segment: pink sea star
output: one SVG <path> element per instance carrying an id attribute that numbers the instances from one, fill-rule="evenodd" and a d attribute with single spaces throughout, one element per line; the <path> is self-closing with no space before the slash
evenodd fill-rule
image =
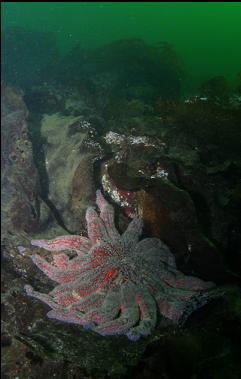
<path id="1" fill-rule="evenodd" d="M 197 278 L 185 275 L 177 270 L 174 256 L 166 245 L 157 238 L 146 238 L 140 241 L 143 225 L 142 219 L 136 217 L 131 221 L 126 231 L 121 236 L 114 225 L 114 209 L 104 198 L 100 191 L 96 193 L 96 202 L 100 211 L 100 217 L 93 208 L 88 208 L 86 214 L 88 233 L 89 238 L 78 236 L 62 236 L 52 240 L 31 240 L 32 245 L 40 247 L 50 251 L 62 251 L 70 250 L 76 253 L 76 257 L 70 258 L 65 252 L 53 256 L 53 264 L 49 263 L 39 255 L 33 255 L 32 260 L 47 276 L 59 284 L 49 294 L 45 294 L 35 291 L 28 285 L 24 286 L 27 294 L 42 301 L 52 308 L 47 314 L 49 318 L 82 325 L 89 328 L 102 335 L 126 334 L 130 340 L 137 340 L 139 337 L 149 335 L 156 325 L 157 312 L 176 323 L 180 322 L 199 306 L 207 302 L 206 290 L 215 285 Z"/>

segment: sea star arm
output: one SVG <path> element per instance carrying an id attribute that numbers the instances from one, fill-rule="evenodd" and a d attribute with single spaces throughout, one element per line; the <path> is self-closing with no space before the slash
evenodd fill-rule
<path id="1" fill-rule="evenodd" d="M 102 194 L 100 190 L 96 190 L 96 203 L 100 210 L 100 217 L 103 221 L 107 232 L 109 237 L 111 240 L 120 241 L 120 235 L 115 226 L 114 219 L 114 210 L 113 206 L 106 201 Z"/>
<path id="2" fill-rule="evenodd" d="M 62 308 L 69 307 L 77 303 L 81 300 L 83 299 L 74 289 L 72 285 L 73 284 L 67 284 L 63 285 L 59 285 L 52 290 L 49 294 L 53 298 L 54 298 L 57 303 L 61 305 Z"/>
<path id="3" fill-rule="evenodd" d="M 80 261 L 79 264 L 73 270 L 69 269 L 64 270 L 57 267 L 49 263 L 43 258 L 39 255 L 36 254 L 31 256 L 32 261 L 34 262 L 37 267 L 47 275 L 50 279 L 55 281 L 59 283 L 67 283 L 73 281 L 73 279 L 78 277 L 79 274 L 82 267 L 82 263 Z"/>
<path id="4" fill-rule="evenodd" d="M 138 256 L 142 257 L 145 260 L 149 262 L 147 263 L 154 264 L 156 267 L 157 262 L 161 262 L 165 264 L 170 268 L 176 268 L 175 258 L 174 256 L 166 245 L 161 241 L 157 238 L 146 238 L 137 243 L 134 253 Z"/>
<path id="5" fill-rule="evenodd" d="M 94 245 L 102 240 L 108 240 L 108 236 L 103 222 L 99 217 L 95 210 L 91 207 L 87 209 L 86 213 L 86 217 L 88 234 L 90 240 L 92 244 L 93 245 Z"/>
<path id="6" fill-rule="evenodd" d="M 85 322 L 85 321 L 84 317 L 80 314 L 69 311 L 57 310 L 52 310 L 48 312 L 47 315 L 48 318 L 69 323 L 76 324 L 84 326 Z"/>
<path id="7" fill-rule="evenodd" d="M 109 267 L 104 267 L 100 266 L 93 270 L 88 269 L 80 276 L 77 279 L 70 283 L 58 285 L 51 293 L 52 297 L 56 297 L 59 299 L 71 297 L 75 295 L 77 299 L 88 296 L 101 289 L 109 288 L 111 282 L 115 279 L 118 273 L 116 269 Z"/>
<path id="8" fill-rule="evenodd" d="M 37 291 L 36 291 L 29 285 L 25 285 L 25 287 L 24 288 L 28 296 L 30 296 L 40 300 L 49 306 L 53 309 L 54 309 L 58 310 L 60 306 L 59 305 L 59 304 L 55 302 L 53 297 L 47 294 L 41 293 Z"/>
<path id="9" fill-rule="evenodd" d="M 121 306 L 120 291 L 116 289 L 113 289 L 108 292 L 101 308 L 101 323 L 110 321 L 114 319 L 117 315 L 120 310 Z"/>
<path id="10" fill-rule="evenodd" d="M 48 240 L 32 240 L 31 243 L 34 246 L 36 246 L 44 249 L 50 251 L 56 251 L 71 250 L 77 252 L 77 254 L 84 255 L 82 254 L 87 254 L 91 246 L 90 240 L 88 238 L 75 235 L 68 235 L 66 236 L 60 236 L 54 239 Z"/>
<path id="11" fill-rule="evenodd" d="M 102 305 L 104 301 L 104 298 L 105 294 L 103 293 L 95 293 L 97 292 L 93 293 L 90 296 L 83 298 L 80 300 L 72 304 L 69 308 L 72 310 L 74 309 L 75 310 L 80 311 L 86 313 L 87 313 L 92 310 L 90 309 L 97 308 L 101 309 L 100 308 Z"/>
<path id="12" fill-rule="evenodd" d="M 64 312 L 68 311 L 70 315 L 79 315 L 77 316 L 81 318 L 81 323 L 86 327 L 91 328 L 93 328 L 95 324 L 93 323 L 97 323 L 100 322 L 100 310 L 104 300 L 104 293 L 97 292 L 91 294 L 87 297 L 83 298 L 82 299 L 71 304 L 71 305 L 64 309 L 63 308 Z M 61 315 L 62 318 L 63 314 L 61 311 L 62 317 Z M 78 323 L 80 320 L 77 320 Z"/>
<path id="13" fill-rule="evenodd" d="M 131 284 L 125 283 L 121 288 L 121 314 L 118 318 L 108 322 L 102 324 L 96 327 L 95 329 L 99 334 L 104 335 L 123 334 L 127 333 L 129 329 L 137 323 L 139 319 L 139 312 L 137 304 L 135 300 L 135 286 Z"/>
<path id="14" fill-rule="evenodd" d="M 156 300 L 159 308 L 160 313 L 165 317 L 169 319 L 174 323 L 178 323 L 182 316 L 185 310 L 186 304 L 186 302 L 177 300 L 175 301 L 168 300 L 168 299 L 161 298 Z"/>
<path id="15" fill-rule="evenodd" d="M 203 294 L 194 295 L 187 300 L 182 300 L 177 296 L 176 298 L 170 299 L 170 296 L 167 298 L 160 297 L 156 299 L 160 313 L 164 316 L 172 321 L 172 322 L 181 324 L 186 321 L 187 318 L 196 310 L 209 302 L 211 298 L 208 293 L 201 293 Z"/>
<path id="16" fill-rule="evenodd" d="M 139 289 L 137 294 L 136 297 L 137 303 L 140 309 L 140 321 L 138 325 L 130 329 L 127 334 L 128 338 L 134 341 L 138 340 L 141 336 L 146 336 L 150 334 L 154 328 L 156 324 L 157 315 L 156 308 L 156 304 L 154 299 L 149 292 L 145 289 Z"/>
<path id="17" fill-rule="evenodd" d="M 122 239 L 124 248 L 129 250 L 131 251 L 135 251 L 134 249 L 139 239 L 142 232 L 143 226 L 143 221 L 139 218 L 135 217 L 129 224 L 126 230 L 122 235 Z"/>
<path id="18" fill-rule="evenodd" d="M 194 291 L 200 291 L 209 289 L 215 286 L 216 285 L 212 282 L 207 282 L 200 279 L 196 277 L 184 275 L 183 273 L 177 270 L 176 269 L 173 273 L 168 271 L 167 275 L 161 275 L 162 280 L 171 287 L 186 290 L 190 289 Z"/>
<path id="19" fill-rule="evenodd" d="M 68 268 L 69 263 L 69 259 L 68 255 L 65 254 L 65 253 L 61 253 L 57 255 L 53 255 L 53 261 L 56 267 L 62 270 L 64 270 Z"/>

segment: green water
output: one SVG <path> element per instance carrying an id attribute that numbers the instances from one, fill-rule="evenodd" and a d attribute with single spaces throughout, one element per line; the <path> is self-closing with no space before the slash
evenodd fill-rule
<path id="1" fill-rule="evenodd" d="M 30 30 L 51 31 L 55 33 L 60 50 L 65 51 L 71 49 L 79 40 L 83 47 L 95 47 L 118 39 L 132 37 L 143 38 L 146 42 L 155 43 L 162 41 L 167 41 L 173 45 L 181 57 L 192 83 L 199 83 L 203 80 L 216 75 L 223 75 L 232 81 L 241 69 L 241 3 L 230 2 L 216 3 L 186 3 L 167 2 L 157 3 L 152 2 L 134 3 L 112 3 L 98 2 L 88 3 L 84 2 L 74 3 L 70 2 L 56 3 L 27 3 L 23 2 L 17 3 L 3 3 L 2 10 L 2 29 L 12 26 L 20 26 Z"/>

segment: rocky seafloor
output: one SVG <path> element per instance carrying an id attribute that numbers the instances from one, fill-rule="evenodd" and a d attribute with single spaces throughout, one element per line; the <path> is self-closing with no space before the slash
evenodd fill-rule
<path id="1" fill-rule="evenodd" d="M 240 131 L 241 111 L 238 96 L 212 98 L 194 97 L 173 99 L 163 87 L 162 96 L 158 96 L 158 88 L 150 81 L 129 83 L 125 92 L 113 96 L 126 80 L 108 67 L 108 76 L 105 68 L 86 83 L 81 77 L 77 84 L 73 84 L 75 78 L 67 78 L 62 83 L 55 81 L 25 86 L 24 91 L 12 85 L 2 84 L 2 301 L 2 374 L 4 379 L 25 378 L 130 378 L 224 378 L 237 379 L 240 373 L 241 302 L 240 298 L 241 257 L 241 182 Z M 115 208 L 117 229 L 123 233 L 136 211 L 144 219 L 144 236 L 160 238 L 171 250 L 181 271 L 208 281 L 214 281 L 222 295 L 192 314 L 181 328 L 161 319 L 151 335 L 136 342 L 129 341 L 125 336 L 102 336 L 77 326 L 46 319 L 47 306 L 26 296 L 23 285 L 29 284 L 44 293 L 53 288 L 53 283 L 34 267 L 30 258 L 33 251 L 29 240 L 54 238 L 59 235 L 74 234 L 86 235 L 85 208 L 95 205 L 95 192 L 99 187 Z M 50 254 L 35 248 L 43 257 Z M 206 91 L 210 94 L 210 84 Z"/>

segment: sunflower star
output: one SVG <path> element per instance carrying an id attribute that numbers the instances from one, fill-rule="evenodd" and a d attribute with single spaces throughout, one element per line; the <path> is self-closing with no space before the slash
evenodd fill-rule
<path id="1" fill-rule="evenodd" d="M 104 198 L 99 189 L 96 194 L 96 203 L 100 211 L 100 215 L 92 208 L 87 208 L 86 217 L 89 238 L 71 235 L 63 236 L 50 240 L 31 240 L 32 245 L 51 251 L 71 250 L 77 254 L 71 259 L 65 252 L 53 256 L 53 264 L 49 263 L 39 255 L 32 255 L 32 260 L 47 276 L 59 284 L 47 295 L 36 291 L 29 285 L 24 286 L 27 294 L 42 301 L 52 308 L 47 314 L 49 318 L 76 324 L 89 328 L 102 335 L 114 335 L 125 334 L 130 340 L 137 340 L 142 336 L 146 336 L 150 334 L 156 325 L 158 312 L 175 323 L 179 323 L 194 310 L 208 301 L 208 296 L 205 291 L 215 285 L 210 282 L 206 282 L 195 277 L 187 276 L 177 270 L 174 256 L 166 245 L 157 238 L 146 238 L 139 241 L 142 232 L 143 222 L 140 218 L 136 217 L 132 220 L 124 233 L 120 235 L 114 224 L 114 209 Z"/>

